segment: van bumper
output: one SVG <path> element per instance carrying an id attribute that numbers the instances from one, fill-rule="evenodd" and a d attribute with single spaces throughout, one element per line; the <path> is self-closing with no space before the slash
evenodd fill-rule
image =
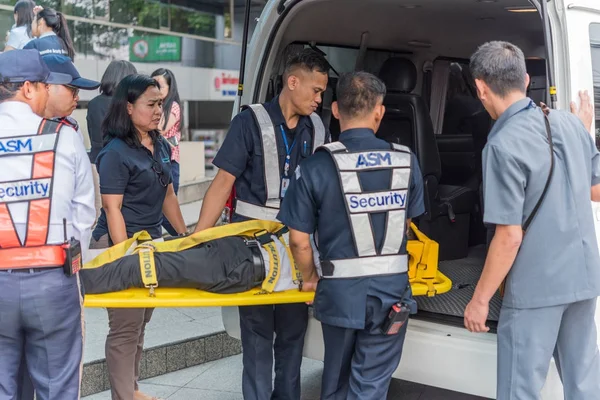
<path id="1" fill-rule="evenodd" d="M 475 334 L 464 329 L 421 320 L 411 319 L 409 323 L 401 361 L 393 376 L 394 378 L 462 393 L 491 398 L 496 398 L 496 357 L 497 347 L 495 334 Z M 324 351 L 321 323 L 311 316 L 305 339 L 304 356 L 311 359 L 323 361 Z M 552 359 L 548 379 L 542 393 L 541 400 L 563 400 L 562 386 Z M 222 307 L 223 323 L 228 334 L 235 338 L 240 338 L 239 316 L 237 307 Z"/>

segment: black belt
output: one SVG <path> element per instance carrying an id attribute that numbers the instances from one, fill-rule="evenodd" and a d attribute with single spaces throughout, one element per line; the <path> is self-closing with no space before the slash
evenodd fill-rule
<path id="1" fill-rule="evenodd" d="M 260 248 L 259 243 L 256 241 L 246 240 L 246 244 L 250 250 L 252 254 L 252 260 L 255 272 L 254 277 L 255 281 L 259 284 L 263 282 L 266 277 L 265 265 Z"/>
<path id="2" fill-rule="evenodd" d="M 63 269 L 62 265 L 57 267 L 45 267 L 29 268 L 9 269 L 0 269 L 0 272 L 7 272 L 11 271 L 13 273 L 26 273 L 41 272 L 59 268 Z"/>

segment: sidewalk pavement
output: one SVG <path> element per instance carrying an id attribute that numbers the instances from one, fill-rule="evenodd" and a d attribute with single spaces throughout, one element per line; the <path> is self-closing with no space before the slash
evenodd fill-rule
<path id="1" fill-rule="evenodd" d="M 145 342 L 144 348 L 150 348 L 181 341 L 196 337 L 224 331 L 220 307 L 206 307 L 204 308 L 159 308 L 155 309 L 151 320 L 146 329 Z M 84 363 L 105 359 L 105 342 L 108 331 L 108 319 L 106 310 L 99 308 L 85 308 L 86 334 L 84 356 Z"/>
<path id="2" fill-rule="evenodd" d="M 243 400 L 241 383 L 242 365 L 241 355 L 237 355 L 157 377 L 145 380 L 140 383 L 140 389 L 147 394 L 170 400 Z M 483 398 L 466 395 L 398 380 L 392 380 L 387 400 L 484 400 Z M 322 362 L 304 358 L 302 366 L 302 400 L 318 400 L 320 392 L 320 383 L 323 366 Z M 110 393 L 108 391 L 82 398 L 82 400 L 110 400 Z"/>

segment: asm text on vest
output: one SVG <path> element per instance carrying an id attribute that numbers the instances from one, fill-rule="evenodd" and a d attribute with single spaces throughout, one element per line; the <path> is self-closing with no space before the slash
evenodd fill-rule
<path id="1" fill-rule="evenodd" d="M 12 140 L 0 141 L 0 154 L 5 153 L 19 153 L 24 151 L 28 152 L 32 152 L 32 139 L 21 140 L 19 139 L 10 139 Z"/>
<path id="2" fill-rule="evenodd" d="M 370 153 L 363 153 L 359 154 L 357 159 L 356 168 L 366 167 L 381 166 L 379 165 L 391 166 L 392 164 L 391 155 L 388 151 L 387 153 L 372 152 Z"/>

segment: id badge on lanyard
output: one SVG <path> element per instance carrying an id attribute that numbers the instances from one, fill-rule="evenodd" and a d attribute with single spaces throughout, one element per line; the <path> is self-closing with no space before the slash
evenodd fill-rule
<path id="1" fill-rule="evenodd" d="M 296 143 L 296 139 L 295 137 L 291 147 L 289 146 L 283 125 L 280 125 L 280 129 L 282 134 L 283 141 L 285 146 L 286 154 L 284 165 L 283 175 L 281 183 L 281 190 L 280 197 L 284 198 L 288 188 L 290 184 L 289 172 L 291 165 L 291 152 L 294 147 Z"/>

